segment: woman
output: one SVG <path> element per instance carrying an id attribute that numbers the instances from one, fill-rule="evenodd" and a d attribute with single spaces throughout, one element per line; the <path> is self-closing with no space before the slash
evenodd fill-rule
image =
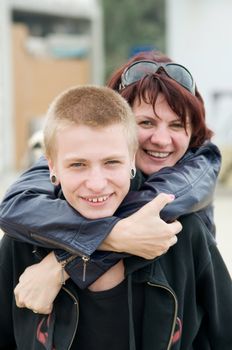
<path id="1" fill-rule="evenodd" d="M 177 128 L 183 135 L 188 135 L 185 147 L 178 153 L 172 149 L 168 149 L 163 152 L 153 147 L 153 141 L 140 136 L 141 131 L 146 130 L 153 131 L 153 127 L 149 129 L 139 126 L 139 139 L 140 145 L 137 157 L 137 162 L 143 173 L 138 175 L 132 183 L 132 190 L 139 189 L 140 191 L 131 191 L 125 199 L 115 216 L 94 222 L 85 219 L 72 211 L 67 203 L 57 198 L 57 192 L 50 184 L 47 163 L 43 160 L 36 166 L 24 174 L 18 182 L 11 187 L 1 205 L 1 228 L 12 236 L 41 246 L 64 249 L 55 251 L 58 261 L 66 263 L 65 269 L 78 286 L 84 288 L 94 281 L 118 261 L 119 257 L 117 253 L 109 253 L 95 252 L 97 248 L 119 252 L 125 252 L 150 259 L 160 255 L 171 246 L 171 241 L 161 244 L 154 240 L 154 230 L 148 219 L 148 214 L 145 219 L 142 212 L 137 213 L 143 225 L 132 224 L 135 218 L 129 216 L 161 192 L 171 193 L 175 194 L 175 201 L 164 208 L 161 213 L 161 217 L 168 221 L 174 220 L 181 215 L 196 211 L 200 214 L 213 234 L 214 228 L 212 210 L 212 199 L 217 177 L 220 167 L 220 155 L 216 146 L 208 142 L 213 133 L 206 127 L 204 105 L 191 75 L 183 66 L 176 64 L 167 65 L 170 59 L 158 53 L 153 52 L 136 55 L 115 73 L 108 85 L 112 88 L 119 91 L 128 101 L 134 110 L 143 107 L 145 102 L 150 102 L 154 107 L 156 97 L 162 92 L 163 101 L 159 96 L 159 109 L 163 107 L 178 120 Z M 70 262 L 68 258 L 73 259 L 72 254 L 82 255 L 82 259 L 78 257 Z M 141 59 L 152 63 L 138 64 L 133 64 Z M 87 265 L 87 272 L 83 281 L 83 271 Z M 139 96 L 141 96 L 143 104 L 139 106 Z M 144 239 L 146 231 L 148 240 Z M 161 61 L 164 66 L 158 66 Z M 96 229 L 99 234 L 96 239 Z M 160 119 L 162 110 L 158 114 Z M 149 123 L 145 121 L 143 125 Z M 48 218 L 48 209 L 50 214 Z"/>

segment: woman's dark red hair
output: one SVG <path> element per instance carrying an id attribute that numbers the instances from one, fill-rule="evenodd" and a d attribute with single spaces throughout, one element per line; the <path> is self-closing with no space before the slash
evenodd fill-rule
<path id="1" fill-rule="evenodd" d="M 111 88 L 119 92 L 128 102 L 132 107 L 136 98 L 152 104 L 155 111 L 155 105 L 158 94 L 162 93 L 167 101 L 171 109 L 178 115 L 185 126 L 186 126 L 187 117 L 188 115 L 192 128 L 192 134 L 189 147 L 198 147 L 211 138 L 214 133 L 206 126 L 204 102 L 197 88 L 194 95 L 166 74 L 164 70 L 160 69 L 157 73 L 153 74 L 147 75 L 139 81 L 127 86 L 124 89 L 120 90 L 121 76 L 123 72 L 131 63 L 142 60 L 151 60 L 158 63 L 173 62 L 170 58 L 159 52 L 153 51 L 139 53 L 133 57 L 115 72 L 113 74 L 109 80 L 107 85 Z"/>

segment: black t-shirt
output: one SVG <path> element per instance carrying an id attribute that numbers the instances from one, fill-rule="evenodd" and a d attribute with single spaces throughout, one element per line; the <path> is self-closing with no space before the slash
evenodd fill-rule
<path id="1" fill-rule="evenodd" d="M 100 292 L 92 292 L 87 289 L 79 291 L 79 302 L 80 314 L 78 327 L 74 341 L 71 349 L 74 350 L 127 350 L 129 349 L 129 318 L 128 295 L 127 280 L 124 281 L 112 289 Z M 142 328 L 143 304 L 143 286 L 140 284 L 133 284 L 132 291 L 134 327 L 137 349 L 140 349 L 141 332 Z"/>

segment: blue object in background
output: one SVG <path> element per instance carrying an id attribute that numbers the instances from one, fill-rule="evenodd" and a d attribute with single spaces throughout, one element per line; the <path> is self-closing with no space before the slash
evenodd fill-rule
<path id="1" fill-rule="evenodd" d="M 137 45 L 139 46 L 135 46 L 131 47 L 130 51 L 129 52 L 129 58 L 132 57 L 140 52 L 149 51 L 154 51 L 158 50 L 158 48 L 152 45 Z"/>

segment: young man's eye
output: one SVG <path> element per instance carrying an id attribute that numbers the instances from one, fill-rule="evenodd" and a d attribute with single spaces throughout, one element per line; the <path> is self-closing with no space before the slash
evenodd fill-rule
<path id="1" fill-rule="evenodd" d="M 106 161 L 106 164 L 110 165 L 114 165 L 122 163 L 118 160 L 114 159 L 115 160 L 110 160 Z"/>
<path id="2" fill-rule="evenodd" d="M 75 162 L 77 163 L 72 163 L 70 166 L 73 168 L 80 168 L 85 166 L 85 164 L 80 162 Z"/>

